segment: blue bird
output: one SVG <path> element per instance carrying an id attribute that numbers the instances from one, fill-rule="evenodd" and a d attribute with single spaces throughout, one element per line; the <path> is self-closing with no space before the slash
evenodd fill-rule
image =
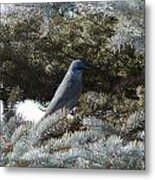
<path id="1" fill-rule="evenodd" d="M 59 86 L 56 91 L 52 100 L 47 108 L 44 118 L 51 114 L 59 109 L 66 108 L 70 110 L 72 110 L 77 104 L 82 88 L 82 76 L 83 72 L 87 67 L 85 63 L 80 60 L 74 60 L 71 64 L 64 78 Z"/>

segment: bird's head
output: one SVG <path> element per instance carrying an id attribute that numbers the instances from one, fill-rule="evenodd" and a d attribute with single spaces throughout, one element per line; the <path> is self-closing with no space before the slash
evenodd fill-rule
<path id="1" fill-rule="evenodd" d="M 82 74 L 82 73 L 87 67 L 87 66 L 83 61 L 79 60 L 76 60 L 72 61 L 72 62 L 70 66 L 69 71 L 74 75 L 80 78 L 81 78 Z"/>
<path id="2" fill-rule="evenodd" d="M 87 66 L 83 61 L 79 60 L 76 60 L 72 61 L 72 62 L 70 66 L 70 69 L 74 71 L 82 71 L 86 69 L 87 67 Z"/>

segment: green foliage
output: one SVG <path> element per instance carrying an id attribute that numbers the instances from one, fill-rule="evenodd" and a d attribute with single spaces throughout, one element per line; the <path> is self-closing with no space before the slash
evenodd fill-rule
<path id="1" fill-rule="evenodd" d="M 110 2 L 58 3 L 28 4 L 3 5 L 9 12 L 1 19 L 1 46 L 0 50 L 1 64 L 0 72 L 2 76 L 1 81 L 3 87 L 1 90 L 1 96 L 6 105 L 12 91 L 17 89 L 20 96 L 14 97 L 15 101 L 27 99 L 32 99 L 37 100 L 43 103 L 51 99 L 55 90 L 62 79 L 72 59 L 82 58 L 91 64 L 91 68 L 85 75 L 85 82 L 84 91 L 92 90 L 102 92 L 109 92 L 109 89 L 115 93 L 119 91 L 127 91 L 135 86 L 144 84 L 144 42 L 140 42 L 144 39 L 144 6 L 143 1 L 134 1 L 126 2 Z M 141 45 L 142 49 L 138 49 Z"/>
<path id="2" fill-rule="evenodd" d="M 53 115 L 45 119 L 45 123 L 44 121 L 39 122 L 35 124 L 30 123 L 22 124 L 17 128 L 10 139 L 4 141 L 5 134 L 7 134 L 6 130 L 1 139 L 1 166 L 28 167 L 38 167 L 71 168 L 88 168 L 111 169 L 145 169 L 144 148 L 144 142 L 142 139 L 140 141 L 136 136 L 132 137 L 132 133 L 130 130 L 130 137 L 128 133 L 128 139 L 126 139 L 126 131 L 118 132 L 113 127 L 99 119 L 92 116 L 86 117 L 74 117 L 74 121 L 81 119 L 81 126 L 77 129 L 73 131 L 71 126 L 67 123 L 68 127 L 68 131 L 62 132 L 61 137 L 59 132 L 63 130 L 64 126 L 59 126 L 59 128 L 55 129 L 55 133 L 53 133 L 53 128 L 59 124 L 58 118 L 62 122 L 66 122 L 66 118 L 62 118 L 62 114 L 58 113 L 57 115 Z M 139 116 L 139 112 L 137 112 L 131 116 L 133 117 L 129 117 L 130 125 L 132 124 L 129 129 L 133 130 L 137 129 L 137 125 L 143 118 Z M 47 136 L 42 132 L 51 133 L 47 140 Z M 48 132 L 45 127 L 45 124 L 48 124 Z M 58 119 L 56 120 L 51 123 L 52 120 L 53 119 Z M 49 129 L 50 125 L 51 124 L 51 129 Z"/>
<path id="3" fill-rule="evenodd" d="M 3 5 L 1 16 L 0 41 L 0 96 L 3 101 L 4 107 L 4 117 L 0 129 L 0 144 L 1 166 L 18 167 L 90 168 L 113 169 L 145 169 L 145 150 L 144 145 L 145 139 L 144 86 L 144 0 L 132 0 L 130 1 L 85 2 L 51 3 L 13 4 L 9 4 Z M 55 91 L 62 79 L 71 61 L 80 58 L 90 64 L 90 68 L 84 75 L 84 81 L 83 94 L 79 101 L 78 114 L 69 120 L 63 112 L 58 112 L 37 123 L 33 123 L 15 115 L 15 107 L 17 103 L 26 99 L 32 99 L 45 104 L 52 98 Z"/>
<path id="4" fill-rule="evenodd" d="M 140 109 L 144 109 L 144 86 L 140 86 L 136 88 L 136 92 L 135 97 L 131 99 L 127 97 L 126 97 L 125 93 L 115 95 L 110 93 L 104 93 L 90 92 L 84 93 L 81 97 L 79 105 L 79 110 L 81 114 L 89 116 L 90 115 L 94 116 L 101 119 L 105 122 L 109 123 L 117 129 L 119 129 L 126 128 L 125 124 L 130 115 L 134 113 L 135 111 L 139 111 Z"/>

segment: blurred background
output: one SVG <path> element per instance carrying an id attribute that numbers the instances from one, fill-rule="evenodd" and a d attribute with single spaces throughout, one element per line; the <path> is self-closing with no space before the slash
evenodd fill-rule
<path id="1" fill-rule="evenodd" d="M 63 78 L 67 70 L 70 63 L 75 59 L 81 59 L 89 63 L 91 68 L 84 73 L 83 86 L 83 92 L 80 98 L 78 106 L 78 112 L 80 117 L 94 117 L 109 125 L 117 131 L 116 135 L 119 135 L 128 141 L 133 140 L 139 140 L 144 142 L 144 131 L 145 127 L 144 108 L 144 100 L 145 84 L 144 79 L 145 75 L 145 63 L 144 59 L 145 55 L 145 29 L 144 16 L 145 6 L 143 0 L 132 0 L 130 1 L 76 2 L 67 2 L 3 4 L 0 5 L 1 20 L 0 37 L 0 85 L 1 117 L 2 123 L 1 130 L 1 134 L 10 139 L 17 128 L 29 121 L 37 123 L 43 115 L 48 104 L 52 98 L 56 89 Z M 143 169 L 139 164 L 136 168 Z"/>

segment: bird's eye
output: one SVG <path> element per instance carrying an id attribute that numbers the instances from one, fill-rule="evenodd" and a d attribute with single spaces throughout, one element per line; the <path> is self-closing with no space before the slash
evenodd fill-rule
<path id="1" fill-rule="evenodd" d="M 77 70 L 81 70 L 83 68 L 81 67 L 77 67 Z"/>

